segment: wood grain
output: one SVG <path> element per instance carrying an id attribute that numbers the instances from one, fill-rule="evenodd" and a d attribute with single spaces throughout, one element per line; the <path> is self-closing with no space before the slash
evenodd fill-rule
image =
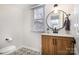
<path id="1" fill-rule="evenodd" d="M 42 35 L 41 40 L 42 38 L 42 54 L 45 55 L 69 55 L 74 54 L 74 41 L 73 43 L 74 39 L 73 37 L 68 37 L 56 36 Z"/>

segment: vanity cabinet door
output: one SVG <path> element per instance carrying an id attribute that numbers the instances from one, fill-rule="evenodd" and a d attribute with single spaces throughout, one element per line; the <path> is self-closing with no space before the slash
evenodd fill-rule
<path id="1" fill-rule="evenodd" d="M 45 55 L 50 55 L 55 54 L 54 48 L 56 47 L 53 45 L 54 41 L 53 43 L 54 39 L 53 41 L 52 36 L 45 36 L 47 35 L 44 36 L 43 34 L 42 39 L 42 54 Z"/>
<path id="2" fill-rule="evenodd" d="M 49 47 L 49 43 L 48 45 L 49 41 L 47 37 L 48 36 L 42 36 L 42 54 L 48 54 L 49 52 L 49 48 L 48 50 Z"/>
<path id="3" fill-rule="evenodd" d="M 67 55 L 75 53 L 74 52 L 74 45 L 72 41 L 73 39 L 72 38 L 64 37 L 58 37 L 57 42 L 57 51 L 56 51 L 58 55 Z"/>
<path id="4" fill-rule="evenodd" d="M 57 53 L 56 54 L 57 48 L 56 49 L 57 43 L 57 38 L 53 36 L 52 35 L 52 40 L 51 38 L 52 41 L 51 43 L 52 47 L 52 51 L 53 49 L 52 54 L 52 55 L 56 55 Z"/>
<path id="5" fill-rule="evenodd" d="M 57 52 L 56 50 L 57 55 L 61 55 L 64 54 L 62 55 L 66 54 L 66 51 L 64 43 L 65 45 L 65 43 L 63 39 L 64 38 L 58 37 L 57 42 L 57 47 L 56 45 Z"/>
<path id="6" fill-rule="evenodd" d="M 67 37 L 63 39 L 63 43 L 64 42 L 63 44 L 66 52 L 66 54 L 72 55 L 70 54 L 74 54 L 74 39 L 69 37 L 70 38 Z"/>

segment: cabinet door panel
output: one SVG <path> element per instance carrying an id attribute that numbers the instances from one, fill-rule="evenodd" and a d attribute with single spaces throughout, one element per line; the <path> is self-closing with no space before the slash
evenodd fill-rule
<path id="1" fill-rule="evenodd" d="M 64 38 L 64 43 L 65 49 L 67 52 L 67 54 L 73 54 L 74 52 L 74 46 L 73 39 L 71 38 Z"/>
<path id="2" fill-rule="evenodd" d="M 56 43 L 57 39 L 57 38 L 53 36 L 52 37 L 51 41 L 52 39 L 52 44 L 51 42 L 52 46 L 52 54 L 56 55 L 56 49 L 57 51 L 56 47 L 57 41 Z"/>
<path id="3" fill-rule="evenodd" d="M 47 43 L 46 39 L 46 36 L 42 36 L 42 54 L 47 54 L 46 43 L 47 45 L 46 41 Z"/>
<path id="4" fill-rule="evenodd" d="M 51 55 L 55 55 L 55 47 L 54 42 L 55 44 L 55 39 L 51 37 L 49 41 L 50 41 L 49 46 L 49 50 Z"/>
<path id="5" fill-rule="evenodd" d="M 58 51 L 56 51 L 58 55 L 62 55 L 63 53 L 63 55 L 67 53 L 66 52 L 64 44 L 63 38 L 58 37 L 57 42 L 57 47 L 56 45 L 57 50 Z"/>
<path id="6" fill-rule="evenodd" d="M 50 41 L 51 37 L 47 36 L 42 36 L 42 54 L 46 55 L 50 54 Z"/>
<path id="7" fill-rule="evenodd" d="M 42 54 L 46 55 L 50 55 L 55 54 L 54 51 L 55 53 L 54 48 L 52 36 L 42 36 Z"/>
<path id="8" fill-rule="evenodd" d="M 73 45 L 72 40 L 73 39 L 69 38 L 60 37 L 59 39 L 58 37 L 57 44 L 57 54 L 61 54 L 63 55 L 66 54 L 64 55 L 68 54 L 72 54 L 73 52 Z"/>

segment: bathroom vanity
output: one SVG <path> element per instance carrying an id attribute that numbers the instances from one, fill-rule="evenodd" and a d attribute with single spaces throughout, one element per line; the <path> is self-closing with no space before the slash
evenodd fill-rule
<path id="1" fill-rule="evenodd" d="M 66 35 L 52 34 L 42 33 L 41 37 L 42 41 L 41 39 L 42 43 L 42 54 L 45 55 L 73 55 L 74 53 L 74 46 L 76 42 L 75 41 L 74 37 L 70 35 Z"/>

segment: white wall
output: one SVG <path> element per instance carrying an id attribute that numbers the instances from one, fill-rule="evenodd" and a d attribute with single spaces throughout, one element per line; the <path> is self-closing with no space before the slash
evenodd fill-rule
<path id="1" fill-rule="evenodd" d="M 40 43 L 41 45 L 40 33 L 38 33 L 32 32 L 32 20 L 33 16 L 31 8 L 29 6 L 31 5 L 27 6 L 26 6 L 24 10 L 24 44 L 25 46 L 35 50 L 38 51 L 40 51 L 40 46 L 41 48 Z"/>
<path id="2" fill-rule="evenodd" d="M 11 45 L 16 45 L 18 47 L 22 47 L 23 46 L 31 48 L 35 50 L 40 51 L 40 34 L 39 33 L 35 33 L 31 31 L 31 24 L 32 26 L 31 22 L 32 18 L 31 20 L 32 16 L 32 14 L 29 6 L 31 5 L 0 5 L 0 48 Z M 5 35 L 6 36 L 12 37 L 13 41 L 9 42 L 8 42 L 3 39 L 5 39 Z"/>
<path id="3" fill-rule="evenodd" d="M 75 44 L 76 48 L 76 54 L 78 54 L 79 56 L 79 30 L 78 32 L 79 28 L 79 4 L 75 4 L 74 7 L 74 15 L 72 23 L 73 33 L 74 36 L 76 40 L 76 46 Z M 74 24 L 78 24 L 78 28 L 74 26 Z M 77 29 L 78 29 L 78 30 L 77 31 Z"/>
<path id="4" fill-rule="evenodd" d="M 23 43 L 23 39 L 24 41 L 23 36 L 23 25 L 24 27 L 23 22 L 23 11 L 24 5 L 8 5 L 4 4 L 6 5 L 0 5 L 0 48 L 10 45 L 17 45 L 15 46 L 20 47 Z M 7 36 L 8 36 L 12 38 L 13 40 L 12 41 L 8 43 L 8 42 L 4 40 L 6 35 Z"/>

